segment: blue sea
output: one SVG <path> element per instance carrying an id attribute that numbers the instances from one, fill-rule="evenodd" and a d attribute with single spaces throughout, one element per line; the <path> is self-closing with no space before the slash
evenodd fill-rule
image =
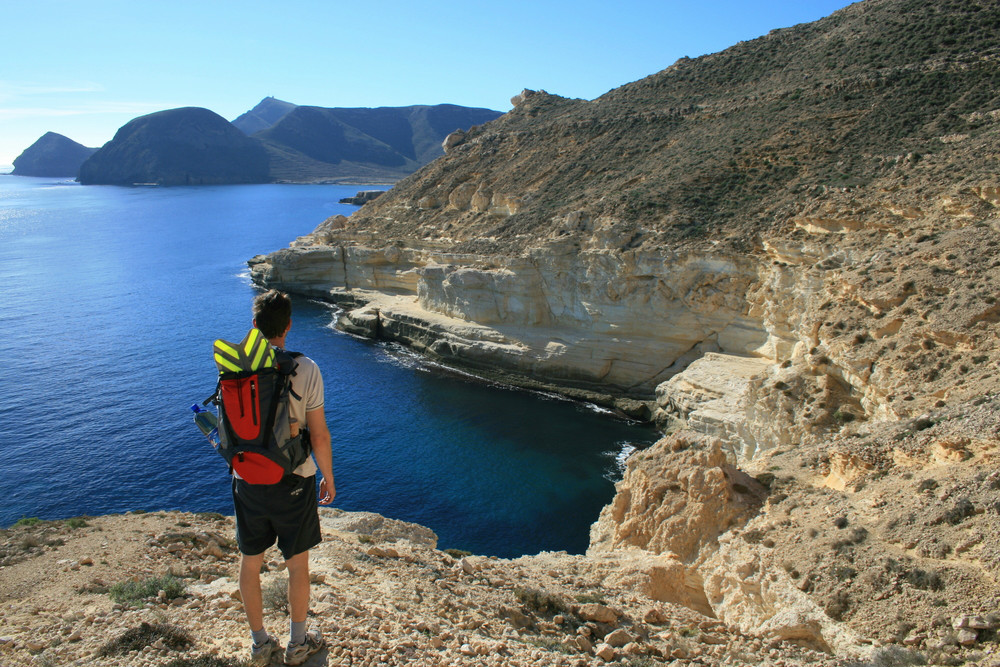
<path id="1" fill-rule="evenodd" d="M 250 305 L 255 292 L 247 276 L 247 258 L 284 247 L 331 215 L 356 210 L 337 201 L 362 188 L 331 185 L 263 185 L 177 188 L 82 186 L 68 180 L 0 175 L 0 528 L 27 516 L 54 519 L 138 510 L 232 511 L 226 465 L 192 423 L 189 406 L 211 395 L 216 382 L 211 343 L 218 337 L 239 341 L 251 324 Z M 394 345 L 357 339 L 333 329 L 333 307 L 297 297 L 288 345 L 316 359 L 324 374 L 327 418 L 332 430 L 337 497 L 333 506 L 352 511 L 370 511 L 428 526 L 439 535 L 439 547 L 507 557 L 548 550 L 585 551 L 590 525 L 610 500 L 627 454 L 656 440 L 653 430 L 617 419 L 592 406 L 477 381 L 434 366 Z"/>

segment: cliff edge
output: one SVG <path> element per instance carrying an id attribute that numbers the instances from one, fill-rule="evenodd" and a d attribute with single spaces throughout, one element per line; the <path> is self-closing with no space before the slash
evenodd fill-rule
<path id="1" fill-rule="evenodd" d="M 312 600 L 310 626 L 322 630 L 330 647 L 308 665 L 479 665 L 502 666 L 632 664 L 715 664 L 758 665 L 763 655 L 771 664 L 829 666 L 838 664 L 825 654 L 784 641 L 750 636 L 718 620 L 677 605 L 646 598 L 633 588 L 656 558 L 594 558 L 552 552 L 510 560 L 447 553 L 436 548 L 436 537 L 428 529 L 375 515 L 322 509 L 323 543 L 311 552 Z M 42 664 L 133 665 L 206 665 L 236 667 L 249 655 L 249 637 L 238 590 L 238 561 L 232 517 L 167 512 L 83 518 L 21 526 L 0 532 L 3 565 L 0 573 L 0 661 L 13 667 Z M 285 643 L 288 625 L 280 552 L 269 553 L 262 577 L 266 626 Z"/>

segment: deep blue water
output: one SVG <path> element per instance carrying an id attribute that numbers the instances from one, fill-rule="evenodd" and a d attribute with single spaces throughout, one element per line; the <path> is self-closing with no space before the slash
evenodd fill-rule
<path id="1" fill-rule="evenodd" d="M 193 426 L 188 407 L 212 393 L 215 381 L 211 350 L 215 337 L 239 340 L 250 326 L 250 303 L 255 293 L 246 276 L 246 258 L 283 247 L 330 215 L 356 210 L 336 202 L 359 187 L 274 185 L 174 188 L 88 186 L 52 179 L 0 176 L 0 527 L 30 516 L 50 519 L 138 510 L 232 511 L 225 464 Z M 585 406 L 536 394 L 488 385 L 439 370 L 395 346 L 355 339 L 332 329 L 332 307 L 297 297 L 288 345 L 315 358 L 323 371 L 338 493 L 334 507 L 375 512 L 429 526 L 440 536 L 439 545 L 504 557 L 550 550 L 584 551 L 590 525 L 612 496 L 623 453 L 653 441 L 656 434 Z"/>

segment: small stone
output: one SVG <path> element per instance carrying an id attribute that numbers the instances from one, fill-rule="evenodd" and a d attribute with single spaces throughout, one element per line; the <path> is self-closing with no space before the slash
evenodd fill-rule
<path id="1" fill-rule="evenodd" d="M 586 636 L 578 635 L 575 639 L 575 643 L 578 648 L 582 651 L 590 654 L 593 650 L 593 644 Z"/>
<path id="2" fill-rule="evenodd" d="M 634 638 L 625 629 L 617 629 L 607 635 L 604 639 L 607 644 L 613 647 L 618 648 L 622 647 L 629 643 L 633 642 Z"/>
<path id="3" fill-rule="evenodd" d="M 467 656 L 472 656 L 477 655 L 477 652 L 473 649 L 471 645 L 466 643 L 461 645 L 459 652 Z"/>
<path id="4" fill-rule="evenodd" d="M 595 650 L 596 655 L 606 661 L 609 662 L 615 659 L 616 653 L 615 649 L 607 643 L 602 643 L 597 646 Z"/>
<path id="5" fill-rule="evenodd" d="M 643 650 L 641 646 L 636 642 L 630 642 L 622 648 L 623 653 L 629 656 L 637 656 L 642 654 Z"/>
<path id="6" fill-rule="evenodd" d="M 602 623 L 613 623 L 617 621 L 618 613 L 613 609 L 605 605 L 593 603 L 590 603 L 581 605 L 577 613 L 584 620 Z"/>
<path id="7" fill-rule="evenodd" d="M 643 622 L 651 624 L 661 624 L 666 622 L 666 617 L 663 611 L 658 608 L 652 608 L 645 613 L 643 617 Z"/>
<path id="8" fill-rule="evenodd" d="M 969 629 L 962 629 L 957 634 L 957 639 L 960 644 L 964 646 L 970 646 L 976 644 L 978 639 L 978 634 L 976 631 Z"/>

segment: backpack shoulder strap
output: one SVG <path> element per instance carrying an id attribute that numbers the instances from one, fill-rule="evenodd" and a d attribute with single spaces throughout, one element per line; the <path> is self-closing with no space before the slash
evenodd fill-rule
<path id="1" fill-rule="evenodd" d="M 292 352 L 283 350 L 275 349 L 275 367 L 279 374 L 284 376 L 288 393 L 297 400 L 303 399 L 291 388 L 291 377 L 295 375 L 298 364 L 296 359 L 304 355 L 300 352 Z"/>

